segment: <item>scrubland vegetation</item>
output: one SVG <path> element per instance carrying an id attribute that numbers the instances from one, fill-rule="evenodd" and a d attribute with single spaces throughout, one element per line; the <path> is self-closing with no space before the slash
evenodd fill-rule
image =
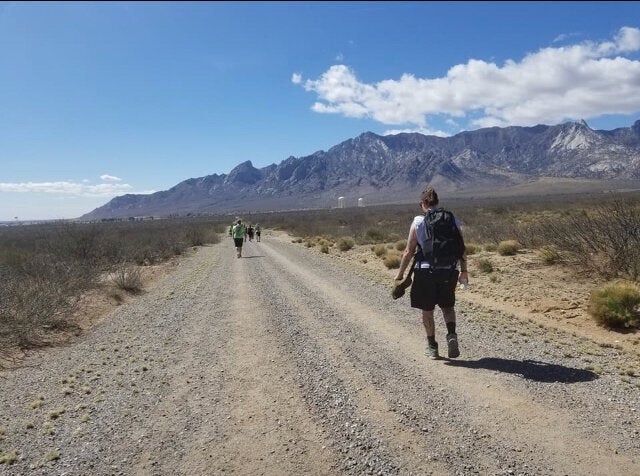
<path id="1" fill-rule="evenodd" d="M 517 254 L 521 248 L 536 250 L 544 264 L 573 267 L 578 275 L 597 276 L 606 286 L 607 306 L 602 305 L 603 297 L 588 310 L 600 325 L 613 328 L 637 326 L 640 322 L 638 303 L 629 297 L 640 279 L 640 193 L 598 194 L 499 199 L 443 200 L 441 204 L 452 211 L 461 221 L 469 257 L 482 250 L 505 256 Z M 324 252 L 351 249 L 344 244 L 350 237 L 355 245 L 371 245 L 371 251 L 389 268 L 397 268 L 412 218 L 422 211 L 415 204 L 281 213 L 268 215 L 255 215 L 254 221 L 268 222 L 270 227 L 280 228 L 300 237 L 307 247 L 318 247 Z M 494 270 L 490 258 L 481 257 L 477 264 L 480 272 L 490 274 Z"/>
<path id="2" fill-rule="evenodd" d="M 74 324 L 69 317 L 79 296 L 86 291 L 105 285 L 133 293 L 142 291 L 141 267 L 161 263 L 193 246 L 217 242 L 223 227 L 215 222 L 202 220 L 175 219 L 138 222 L 75 223 L 59 222 L 37 225 L 21 225 L 0 228 L 0 344 L 0 357 L 6 358 L 12 350 L 46 344 L 48 335 L 58 330 L 72 330 Z"/>
<path id="3" fill-rule="evenodd" d="M 77 223 L 62 222 L 37 225 L 0 227 L 0 357 L 6 357 L 12 350 L 47 344 L 47 334 L 60 330 L 71 330 L 74 324 L 69 317 L 79 296 L 88 290 L 106 286 L 133 293 L 141 292 L 141 269 L 167 260 L 194 246 L 218 242 L 232 219 L 219 216 L 135 222 Z M 598 324 L 612 328 L 626 328 L 639 326 L 640 234 L 640 194 L 628 193 L 623 195 L 599 194 L 586 196 L 546 197 L 538 199 L 496 199 L 442 200 L 442 205 L 454 212 L 461 221 L 469 257 L 483 250 L 509 256 L 524 248 L 537 251 L 542 261 L 551 266 L 569 266 L 580 272 L 599 277 L 604 287 L 593 291 L 589 311 Z M 262 223 L 263 228 L 284 230 L 298 237 L 296 241 L 325 253 L 344 253 L 359 245 L 369 246 L 375 259 L 381 259 L 387 268 L 398 268 L 412 218 L 422 212 L 416 203 L 411 204 L 339 209 L 243 214 L 244 222 Z M 487 256 L 476 258 L 478 271 L 492 275 L 494 265 Z"/>

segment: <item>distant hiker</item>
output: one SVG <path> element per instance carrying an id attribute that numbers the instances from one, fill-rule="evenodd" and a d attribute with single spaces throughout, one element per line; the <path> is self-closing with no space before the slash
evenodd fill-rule
<path id="1" fill-rule="evenodd" d="M 259 224 L 256 224 L 255 228 L 256 240 L 258 242 L 260 242 L 261 233 L 261 229 Z"/>
<path id="2" fill-rule="evenodd" d="M 405 270 L 414 256 L 413 269 L 414 275 L 410 293 L 411 307 L 421 309 L 423 322 L 427 337 L 426 354 L 433 359 L 439 359 L 438 345 L 435 338 L 434 308 L 436 304 L 441 308 L 447 329 L 448 358 L 454 358 L 460 355 L 456 331 L 455 294 L 456 283 L 458 279 L 462 285 L 468 282 L 467 264 L 464 243 L 459 224 L 450 211 L 435 207 L 440 203 L 434 189 L 429 187 L 421 195 L 421 207 L 425 214 L 415 217 L 411 225 L 407 242 L 396 277 L 396 283 L 403 278 Z"/>
<path id="3" fill-rule="evenodd" d="M 238 219 L 236 224 L 233 226 L 232 233 L 237 254 L 237 258 L 241 258 L 243 242 L 245 238 L 246 231 L 241 219 Z"/>
<path id="4" fill-rule="evenodd" d="M 233 233 L 233 228 L 235 225 L 235 223 L 231 223 L 233 224 L 229 227 L 228 233 L 229 237 L 232 237 Z"/>
<path id="5" fill-rule="evenodd" d="M 254 228 L 252 224 L 249 224 L 248 229 L 247 227 L 247 232 L 249 239 L 249 241 L 253 241 L 254 233 Z"/>

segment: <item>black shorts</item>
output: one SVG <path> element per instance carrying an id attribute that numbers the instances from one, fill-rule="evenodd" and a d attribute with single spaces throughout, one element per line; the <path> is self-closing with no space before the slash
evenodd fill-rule
<path id="1" fill-rule="evenodd" d="M 236 247 L 242 247 L 244 239 L 242 238 L 234 238 L 234 242 Z"/>
<path id="2" fill-rule="evenodd" d="M 455 290 L 459 273 L 457 270 L 439 270 L 415 269 L 410 293 L 411 307 L 432 311 L 437 304 L 441 308 L 447 308 L 454 307 L 455 303 Z"/>

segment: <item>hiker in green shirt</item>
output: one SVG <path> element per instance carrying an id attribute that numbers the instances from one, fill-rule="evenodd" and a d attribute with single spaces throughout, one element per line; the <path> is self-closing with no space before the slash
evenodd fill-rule
<path id="1" fill-rule="evenodd" d="M 245 238 L 245 227 L 239 218 L 237 222 L 233 228 L 232 233 L 237 254 L 237 258 L 241 258 L 242 250 L 243 243 Z"/>

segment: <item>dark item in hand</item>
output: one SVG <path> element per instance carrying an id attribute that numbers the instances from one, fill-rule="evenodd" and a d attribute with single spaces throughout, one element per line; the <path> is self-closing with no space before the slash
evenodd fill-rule
<path id="1" fill-rule="evenodd" d="M 396 300 L 404 295 L 406 290 L 412 283 L 411 273 L 409 273 L 405 279 L 401 281 L 395 282 L 391 292 L 393 300 Z"/>

